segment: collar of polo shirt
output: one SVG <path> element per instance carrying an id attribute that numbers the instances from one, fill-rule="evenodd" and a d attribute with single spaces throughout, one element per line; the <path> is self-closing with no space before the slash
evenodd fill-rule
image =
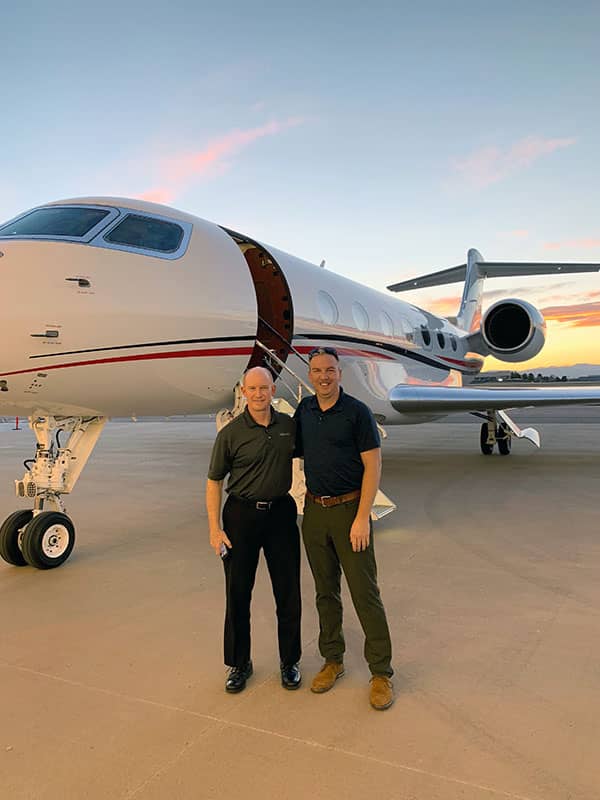
<path id="1" fill-rule="evenodd" d="M 339 396 L 334 405 L 324 411 L 322 411 L 318 403 L 318 400 L 316 394 L 311 396 L 311 408 L 319 411 L 322 413 L 329 413 L 339 411 L 344 397 L 344 390 L 340 385 L 339 390 Z"/>
<path id="2" fill-rule="evenodd" d="M 268 427 L 274 423 L 276 419 L 275 414 L 276 413 L 272 406 L 270 408 L 271 413 L 269 422 L 267 426 L 262 425 L 256 422 L 252 416 L 247 406 L 246 406 L 243 413 L 246 424 L 250 427 Z"/>

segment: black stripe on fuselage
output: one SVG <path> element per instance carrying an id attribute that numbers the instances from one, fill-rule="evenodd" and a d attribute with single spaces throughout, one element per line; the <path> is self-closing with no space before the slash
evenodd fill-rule
<path id="1" fill-rule="evenodd" d="M 375 341 L 366 338 L 349 336 L 344 334 L 324 334 L 320 332 L 315 334 L 306 333 L 294 335 L 294 339 L 323 340 L 347 343 L 366 345 L 387 351 L 419 362 L 446 371 L 453 369 L 460 371 L 472 372 L 476 370 L 471 369 L 461 370 L 459 365 L 446 364 L 438 362 L 431 357 L 425 355 L 420 352 L 416 352 L 387 342 Z M 464 361 L 465 360 L 457 358 L 456 360 Z"/>
<path id="2" fill-rule="evenodd" d="M 361 337 L 355 337 L 343 334 L 325 334 L 321 332 L 296 334 L 292 338 L 297 339 L 318 341 L 322 340 L 359 345 L 368 346 L 408 358 L 434 368 L 447 371 L 455 369 L 461 372 L 465 371 L 470 373 L 479 370 L 467 369 L 461 369 L 459 365 L 443 364 L 420 352 L 416 352 L 387 342 L 376 341 Z M 223 342 L 248 341 L 255 341 L 255 336 L 228 336 L 224 337 L 210 337 L 191 339 L 140 343 L 75 350 L 31 355 L 29 359 L 49 358 L 61 356 L 76 355 L 131 349 L 159 347 L 195 344 L 205 344 Z"/>
<path id="3" fill-rule="evenodd" d="M 225 337 L 219 337 L 179 340 L 175 340 L 122 345 L 83 349 L 72 351 L 64 351 L 53 353 L 34 354 L 28 357 L 32 359 L 53 357 L 71 355 L 76 355 L 117 350 L 151 347 L 161 347 L 188 344 L 196 344 L 226 342 L 243 341 L 255 341 L 256 336 L 229 336 Z"/>

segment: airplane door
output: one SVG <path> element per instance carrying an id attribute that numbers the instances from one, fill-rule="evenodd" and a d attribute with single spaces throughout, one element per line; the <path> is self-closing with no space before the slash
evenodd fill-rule
<path id="1" fill-rule="evenodd" d="M 246 260 L 255 288 L 258 311 L 258 318 L 256 339 L 275 353 L 284 362 L 290 352 L 293 333 L 293 307 L 291 295 L 285 276 L 275 258 L 261 245 L 238 233 L 223 229 L 236 241 Z M 256 344 L 247 367 L 264 365 L 265 352 Z M 274 363 L 270 366 L 278 374 L 281 368 Z"/>

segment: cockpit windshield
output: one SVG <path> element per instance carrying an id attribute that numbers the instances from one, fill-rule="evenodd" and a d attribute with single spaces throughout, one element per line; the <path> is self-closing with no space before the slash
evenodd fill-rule
<path id="1" fill-rule="evenodd" d="M 184 229 L 178 224 L 142 215 L 128 214 L 123 221 L 119 222 L 104 238 L 108 242 L 151 251 L 158 251 L 164 253 L 173 253 L 180 247 L 184 234 Z"/>
<path id="2" fill-rule="evenodd" d="M 25 215 L 5 225 L 0 228 L 0 237 L 38 236 L 43 237 L 65 237 L 78 238 L 84 236 L 101 222 L 110 212 L 105 209 L 85 207 L 77 207 L 57 206 L 36 209 Z"/>

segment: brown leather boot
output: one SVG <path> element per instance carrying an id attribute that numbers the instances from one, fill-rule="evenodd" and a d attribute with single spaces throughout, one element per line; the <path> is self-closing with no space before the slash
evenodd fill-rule
<path id="1" fill-rule="evenodd" d="M 313 679 L 311 686 L 311 691 L 318 693 L 323 693 L 331 689 L 338 678 L 344 674 L 344 667 L 342 663 L 334 662 L 326 662 Z"/>
<path id="2" fill-rule="evenodd" d="M 394 701 L 393 685 L 391 679 L 385 676 L 373 676 L 370 681 L 370 702 L 372 707 L 377 710 L 384 710 L 390 707 Z"/>

